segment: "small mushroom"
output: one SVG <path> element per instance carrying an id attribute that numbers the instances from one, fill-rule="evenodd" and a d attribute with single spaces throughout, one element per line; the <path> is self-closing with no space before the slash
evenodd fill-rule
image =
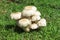
<path id="1" fill-rule="evenodd" d="M 41 19 L 41 17 L 39 16 L 32 16 L 31 22 L 32 21 L 37 21 Z"/>
<path id="2" fill-rule="evenodd" d="M 29 32 L 30 30 L 30 28 L 28 27 L 22 29 L 26 32 Z"/>
<path id="3" fill-rule="evenodd" d="M 31 10 L 36 11 L 38 9 L 34 6 L 27 6 L 23 9 L 26 10 Z"/>
<path id="4" fill-rule="evenodd" d="M 19 19 L 18 23 L 20 27 L 26 27 L 30 25 L 31 23 L 32 22 L 28 19 L 25 18 L 20 20 Z"/>
<path id="5" fill-rule="evenodd" d="M 33 14 L 36 16 L 41 16 L 41 13 L 38 11 L 37 11 Z"/>
<path id="6" fill-rule="evenodd" d="M 39 21 L 38 20 L 38 24 L 37 22 L 38 26 L 46 26 L 46 20 L 44 18 Z"/>
<path id="7" fill-rule="evenodd" d="M 10 17 L 11 15 L 11 19 L 17 20 L 21 18 L 21 12 L 17 12 L 15 13 L 11 13 Z"/>
<path id="8" fill-rule="evenodd" d="M 33 29 L 37 29 L 39 26 L 35 23 L 34 23 L 30 25 L 30 28 Z"/>
<path id="9" fill-rule="evenodd" d="M 34 14 L 37 9 L 35 6 L 26 6 L 22 12 L 22 15 L 26 17 L 30 17 L 30 16 L 34 15 Z"/>
<path id="10" fill-rule="evenodd" d="M 22 12 L 22 16 L 27 17 L 32 17 L 30 16 L 34 15 L 35 11 L 31 10 L 23 10 Z"/>

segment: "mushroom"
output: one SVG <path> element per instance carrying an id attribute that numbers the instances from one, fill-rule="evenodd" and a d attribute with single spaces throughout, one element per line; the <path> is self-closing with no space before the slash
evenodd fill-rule
<path id="1" fill-rule="evenodd" d="M 29 32 L 30 30 L 30 28 L 28 27 L 22 29 L 26 32 Z"/>
<path id="2" fill-rule="evenodd" d="M 31 22 L 32 21 L 37 21 L 41 19 L 41 17 L 39 16 L 32 16 Z"/>
<path id="3" fill-rule="evenodd" d="M 38 9 L 34 6 L 27 6 L 23 9 L 26 10 L 32 10 L 36 11 Z"/>
<path id="4" fill-rule="evenodd" d="M 11 13 L 10 17 L 11 15 L 11 19 L 17 20 L 21 18 L 21 12 L 17 12 L 15 13 Z"/>
<path id="5" fill-rule="evenodd" d="M 28 19 L 25 18 L 18 21 L 19 26 L 23 28 L 24 27 L 26 27 L 30 25 L 31 23 L 32 22 Z"/>
<path id="6" fill-rule="evenodd" d="M 43 17 L 41 20 L 41 16 L 40 18 L 41 14 L 37 9 L 35 6 L 26 6 L 22 12 L 11 13 L 10 17 L 11 15 L 11 19 L 13 19 L 17 21 L 17 25 L 25 31 L 28 32 L 32 29 L 36 29 L 40 27 L 38 26 L 46 26 L 46 21 Z"/>
<path id="7" fill-rule="evenodd" d="M 37 29 L 39 26 L 35 23 L 34 23 L 30 25 L 30 29 Z"/>
<path id="8" fill-rule="evenodd" d="M 46 26 L 46 20 L 44 18 L 39 21 L 38 20 L 38 24 L 37 22 L 38 26 Z"/>
<path id="9" fill-rule="evenodd" d="M 30 16 L 34 15 L 35 11 L 31 10 L 23 10 L 22 12 L 22 16 L 27 17 L 32 17 Z"/>
<path id="10" fill-rule="evenodd" d="M 35 6 L 26 6 L 22 12 L 22 15 L 26 17 L 30 17 L 30 16 L 34 15 L 34 14 L 37 9 Z"/>
<path id="11" fill-rule="evenodd" d="M 36 16 L 41 16 L 41 13 L 38 11 L 37 11 L 33 14 Z"/>

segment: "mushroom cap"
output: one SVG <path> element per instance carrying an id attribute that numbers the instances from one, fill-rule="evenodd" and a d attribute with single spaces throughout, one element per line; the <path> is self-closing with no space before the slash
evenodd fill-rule
<path id="1" fill-rule="evenodd" d="M 41 19 L 41 17 L 39 16 L 32 16 L 31 22 L 32 21 L 37 21 Z"/>
<path id="2" fill-rule="evenodd" d="M 18 21 L 19 26 L 22 27 L 26 27 L 30 25 L 31 23 L 31 21 L 25 18 L 26 19 L 22 19 Z"/>
<path id="3" fill-rule="evenodd" d="M 38 25 L 34 23 L 30 25 L 30 28 L 33 29 L 37 29 L 38 27 Z"/>
<path id="4" fill-rule="evenodd" d="M 27 6 L 23 9 L 26 10 L 32 10 L 36 11 L 38 9 L 34 6 Z"/>
<path id="5" fill-rule="evenodd" d="M 33 14 L 36 16 L 41 16 L 41 13 L 38 11 L 37 11 Z"/>
<path id="6" fill-rule="evenodd" d="M 17 12 L 15 13 L 11 13 L 10 17 L 11 15 L 11 19 L 17 20 L 21 18 L 21 12 Z"/>
<path id="7" fill-rule="evenodd" d="M 30 16 L 34 15 L 35 11 L 31 10 L 23 10 L 22 12 L 22 16 L 26 17 L 30 17 Z"/>
<path id="8" fill-rule="evenodd" d="M 38 26 L 46 26 L 46 20 L 44 18 L 39 21 L 38 20 L 38 24 L 37 22 Z"/>

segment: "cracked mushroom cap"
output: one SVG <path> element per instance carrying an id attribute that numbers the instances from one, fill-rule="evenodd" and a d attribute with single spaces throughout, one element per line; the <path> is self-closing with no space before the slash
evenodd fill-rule
<path id="1" fill-rule="evenodd" d="M 36 11 L 38 9 L 34 6 L 27 6 L 23 9 L 26 10 L 32 10 Z"/>
<path id="2" fill-rule="evenodd" d="M 32 16 L 31 22 L 32 21 L 37 21 L 41 19 L 41 17 L 39 16 Z"/>
<path id="3" fill-rule="evenodd" d="M 30 25 L 31 23 L 32 22 L 28 19 L 22 19 L 18 21 L 19 26 L 22 27 L 26 27 Z"/>
<path id="4" fill-rule="evenodd" d="M 44 18 L 39 21 L 38 20 L 38 24 L 37 22 L 38 26 L 46 26 L 46 20 Z"/>
<path id="5" fill-rule="evenodd" d="M 37 29 L 39 26 L 36 24 L 34 23 L 30 25 L 30 28 L 33 29 Z"/>
<path id="6" fill-rule="evenodd" d="M 17 20 L 21 18 L 21 12 L 17 12 L 15 13 L 11 13 L 11 16 L 10 14 L 11 19 Z"/>

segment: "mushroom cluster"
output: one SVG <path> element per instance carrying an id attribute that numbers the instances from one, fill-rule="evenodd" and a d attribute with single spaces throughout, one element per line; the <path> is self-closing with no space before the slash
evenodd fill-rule
<path id="1" fill-rule="evenodd" d="M 25 31 L 29 32 L 31 29 L 37 29 L 42 26 L 46 26 L 46 20 L 43 18 L 41 18 L 41 14 L 37 9 L 35 6 L 28 6 L 24 7 L 24 8 L 22 12 L 11 13 L 10 17 L 11 15 L 11 19 L 13 19 L 17 21 L 17 25 Z"/>

